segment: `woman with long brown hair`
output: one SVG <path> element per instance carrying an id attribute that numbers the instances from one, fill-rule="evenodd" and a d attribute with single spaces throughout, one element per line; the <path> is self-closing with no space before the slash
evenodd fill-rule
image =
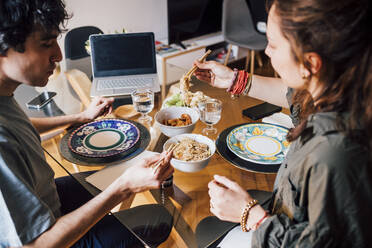
<path id="1" fill-rule="evenodd" d="M 241 224 L 231 230 L 222 240 L 217 242 L 219 247 L 368 247 L 372 242 L 372 235 L 368 232 L 372 217 L 372 76 L 370 71 L 372 66 L 371 15 L 371 2 L 367 0 L 274 0 L 270 6 L 267 33 L 269 43 L 265 51 L 281 79 L 266 78 L 253 75 L 245 76 L 215 62 L 195 63 L 200 69 L 194 74 L 200 79 L 234 93 L 244 93 L 285 107 L 289 107 L 296 121 L 295 128 L 290 131 L 287 139 L 293 143 L 278 172 L 268 212 L 249 194 L 235 182 L 217 175 L 209 184 L 211 212 L 221 220 Z M 285 94 L 290 102 L 285 104 Z"/>

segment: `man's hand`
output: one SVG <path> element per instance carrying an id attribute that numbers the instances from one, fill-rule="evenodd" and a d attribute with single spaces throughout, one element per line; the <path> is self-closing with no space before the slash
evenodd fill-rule
<path id="1" fill-rule="evenodd" d="M 232 83 L 232 82 L 234 75 L 234 71 L 230 69 L 230 68 L 219 63 L 215 61 L 210 61 L 204 62 L 202 63 L 198 61 L 194 61 L 194 66 L 195 64 L 198 68 L 194 74 L 198 79 L 206 82 L 217 88 L 229 88 Z"/>
<path id="2" fill-rule="evenodd" d="M 162 154 L 156 155 L 148 159 L 146 159 L 142 162 L 129 168 L 122 174 L 118 180 L 118 182 L 123 182 L 124 186 L 130 189 L 130 191 L 135 193 L 144 191 L 150 189 L 155 188 L 159 188 L 164 180 L 165 180 L 171 176 L 174 170 L 169 162 L 171 158 L 172 153 L 163 152 Z M 164 158 L 157 170 L 155 171 L 152 167 L 160 158 Z"/>
<path id="3" fill-rule="evenodd" d="M 114 100 L 114 98 L 112 98 L 94 97 L 91 103 L 86 110 L 80 113 L 79 120 L 82 123 L 93 121 L 95 119 L 100 116 L 104 116 L 112 112 L 112 104 Z"/>

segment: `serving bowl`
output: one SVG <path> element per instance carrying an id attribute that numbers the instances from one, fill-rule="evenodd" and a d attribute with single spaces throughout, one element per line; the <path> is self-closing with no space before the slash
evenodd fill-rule
<path id="1" fill-rule="evenodd" d="M 177 135 L 186 133 L 190 133 L 194 130 L 196 122 L 199 120 L 199 114 L 197 110 L 187 107 L 167 107 L 169 108 L 164 108 L 157 112 L 155 116 L 155 120 L 157 124 L 162 132 L 164 134 L 169 137 L 172 137 Z M 192 123 L 188 125 L 184 126 L 168 126 L 163 124 L 165 120 L 180 118 L 182 114 L 188 114 L 191 118 Z"/>
<path id="2" fill-rule="evenodd" d="M 166 141 L 163 147 L 165 150 L 172 144 L 176 144 L 181 141 L 185 138 L 190 138 L 200 143 L 202 143 L 208 145 L 210 151 L 210 155 L 206 158 L 202 160 L 196 161 L 186 161 L 180 160 L 173 158 L 171 159 L 170 163 L 174 168 L 183 172 L 196 172 L 201 170 L 206 167 L 216 150 L 216 147 L 214 141 L 213 141 L 207 137 L 197 134 L 182 134 L 173 137 Z"/>

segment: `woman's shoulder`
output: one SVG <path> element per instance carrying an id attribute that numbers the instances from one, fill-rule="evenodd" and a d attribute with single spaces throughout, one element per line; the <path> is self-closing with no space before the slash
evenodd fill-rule
<path id="1" fill-rule="evenodd" d="M 340 116 L 334 112 L 328 112 L 326 113 L 319 113 L 309 116 L 307 126 L 302 135 L 296 142 L 298 148 L 296 152 L 297 156 L 302 157 L 303 162 L 306 162 L 307 166 L 312 168 L 320 166 L 322 170 L 334 170 L 339 171 L 340 167 L 344 167 L 348 170 L 353 170 L 368 163 L 368 152 L 361 144 L 350 139 L 345 132 L 341 130 L 339 124 Z M 355 161 L 358 161 L 359 166 L 352 166 Z"/>
<path id="2" fill-rule="evenodd" d="M 309 155 L 315 166 L 319 165 L 333 171 L 334 170 L 339 171 L 340 167 L 345 167 L 346 170 L 360 169 L 360 166 L 367 165 L 369 159 L 367 150 L 359 143 L 350 139 L 343 130 L 340 130 L 340 121 L 348 115 L 341 116 L 334 112 L 330 112 L 326 113 L 320 113 L 313 115 L 309 118 L 309 122 L 308 129 L 310 126 L 314 135 L 312 139 L 318 139 L 319 141 Z M 358 166 L 353 165 L 358 162 Z"/>
<path id="3" fill-rule="evenodd" d="M 364 166 L 368 166 L 368 161 L 369 157 L 367 152 L 360 145 L 346 141 L 344 137 L 339 137 L 331 138 L 329 137 L 317 145 L 313 152 L 309 156 L 313 162 L 314 167 L 320 167 L 327 170 L 331 171 L 336 172 L 343 168 L 347 171 L 354 170 L 360 170 Z"/>

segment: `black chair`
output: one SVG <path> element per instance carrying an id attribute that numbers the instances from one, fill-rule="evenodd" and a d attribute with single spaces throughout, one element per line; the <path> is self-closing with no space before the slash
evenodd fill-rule
<path id="1" fill-rule="evenodd" d="M 87 52 L 85 46 L 86 41 L 88 40 L 90 35 L 103 33 L 102 29 L 92 26 L 84 26 L 75 28 L 68 31 L 66 35 L 64 44 L 65 46 L 65 50 L 66 70 L 77 69 L 83 72 L 90 78 L 92 77 L 92 72 L 90 56 Z"/>
<path id="2" fill-rule="evenodd" d="M 240 224 L 231 222 L 219 220 L 216 216 L 209 216 L 200 221 L 197 226 L 195 231 L 198 248 L 216 248 L 218 244 L 219 244 L 229 231 L 235 227 Z M 248 190 L 249 194 L 260 203 L 260 204 L 264 209 L 268 210 L 270 202 L 272 196 L 272 192 L 257 190 Z"/>

